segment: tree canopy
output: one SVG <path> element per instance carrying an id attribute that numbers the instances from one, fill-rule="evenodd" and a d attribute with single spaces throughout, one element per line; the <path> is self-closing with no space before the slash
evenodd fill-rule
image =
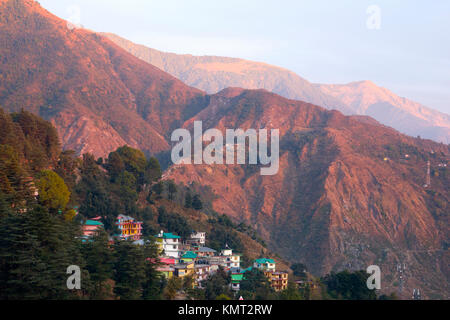
<path id="1" fill-rule="evenodd" d="M 39 196 L 39 203 L 45 206 L 50 210 L 55 212 L 59 210 L 65 210 L 66 206 L 69 201 L 70 196 L 70 192 L 63 179 L 59 175 L 54 172 L 50 170 L 42 170 L 38 176 L 38 179 L 36 183 L 36 187 L 38 188 Z"/>

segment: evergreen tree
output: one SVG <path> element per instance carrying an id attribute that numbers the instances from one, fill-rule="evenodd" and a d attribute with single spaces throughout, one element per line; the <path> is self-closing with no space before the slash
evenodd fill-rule
<path id="1" fill-rule="evenodd" d="M 158 300 L 162 298 L 162 292 L 164 287 L 166 283 L 165 279 L 156 269 L 159 264 L 157 259 L 158 255 L 158 249 L 153 241 L 145 244 L 143 248 L 144 250 L 144 255 L 146 259 L 145 266 L 145 279 L 143 283 L 143 299 L 148 300 Z"/>
<path id="2" fill-rule="evenodd" d="M 145 183 L 150 183 L 154 181 L 156 181 L 160 179 L 162 174 L 160 163 L 158 161 L 155 157 L 151 157 L 148 161 L 146 166 L 145 173 Z"/>
<path id="3" fill-rule="evenodd" d="M 155 193 L 157 196 L 157 198 L 160 198 L 163 191 L 163 184 L 160 182 L 159 182 L 154 185 L 153 185 L 152 189 Z"/>
<path id="4" fill-rule="evenodd" d="M 90 279 L 92 288 L 90 292 L 90 299 L 104 299 L 110 297 L 111 289 L 107 281 L 112 278 L 113 274 L 114 260 L 113 252 L 108 243 L 109 241 L 107 233 L 103 230 L 102 230 L 93 236 L 92 240 L 83 245 L 83 252 L 86 262 L 86 268 L 90 275 Z"/>
<path id="5" fill-rule="evenodd" d="M 219 296 L 223 294 L 230 296 L 234 296 L 229 286 L 231 279 L 227 272 L 226 273 L 221 266 L 218 271 L 214 274 L 208 277 L 205 284 L 204 283 L 205 289 L 205 295 L 206 299 L 211 300 L 215 300 Z"/>
<path id="6" fill-rule="evenodd" d="M 166 300 L 173 300 L 175 297 L 178 291 L 181 290 L 182 286 L 182 281 L 181 279 L 176 277 L 173 277 L 169 279 L 169 280 L 166 287 L 164 288 L 163 295 Z"/>
<path id="7" fill-rule="evenodd" d="M 130 241 L 121 241 L 114 244 L 116 257 L 114 278 L 115 282 L 114 293 L 122 300 L 134 300 L 142 298 L 143 294 L 143 285 L 145 281 L 146 271 L 146 259 L 144 254 L 144 250 L 140 246 L 132 244 Z"/>
<path id="8" fill-rule="evenodd" d="M 113 152 L 109 154 L 107 169 L 112 180 L 113 180 L 121 173 L 125 170 L 125 165 L 122 159 L 118 153 L 114 152 Z"/>
<path id="9" fill-rule="evenodd" d="M 369 275 L 363 270 L 352 272 L 345 270 L 338 273 L 332 273 L 326 276 L 321 281 L 326 284 L 327 289 L 327 293 L 333 298 L 337 299 L 350 300 L 376 300 L 376 294 L 373 290 L 369 290 L 367 287 L 366 282 Z"/>
<path id="10" fill-rule="evenodd" d="M 19 210 L 27 207 L 27 205 L 33 202 L 32 192 L 29 185 L 32 181 L 26 182 L 27 172 L 21 165 L 19 156 L 12 146 L 6 145 L 0 145 L 0 190 L 4 195 L 6 201 L 10 202 L 13 207 Z"/>
<path id="11" fill-rule="evenodd" d="M 253 269 L 244 273 L 244 278 L 240 284 L 240 290 L 239 295 L 242 295 L 245 299 L 256 300 L 264 300 L 273 299 L 274 295 L 274 290 L 272 289 L 268 280 L 264 273 L 261 270 L 253 268 Z"/>
<path id="12" fill-rule="evenodd" d="M 58 163 L 54 171 L 62 178 L 68 187 L 71 192 L 73 192 L 76 184 L 77 174 L 77 170 L 81 164 L 81 160 L 77 158 L 75 151 L 71 150 L 66 150 L 68 151 L 64 151 L 60 154 Z"/>
<path id="13" fill-rule="evenodd" d="M 203 205 L 199 195 L 195 195 L 192 200 L 192 208 L 194 208 L 196 210 L 201 210 L 203 209 Z"/>
<path id="14" fill-rule="evenodd" d="M 302 300 L 302 296 L 294 283 L 289 282 L 288 285 L 287 289 L 282 291 L 279 296 L 281 300 Z"/>
<path id="15" fill-rule="evenodd" d="M 113 211 L 111 207 L 111 200 L 107 190 L 108 188 L 107 179 L 96 163 L 95 158 L 89 154 L 84 154 L 80 168 L 81 176 L 81 180 L 77 185 L 75 189 L 78 197 L 81 203 L 80 208 L 80 213 L 87 217 L 94 217 L 99 215 L 104 216 L 110 215 Z M 107 228 L 105 224 L 105 228 Z"/>
<path id="16" fill-rule="evenodd" d="M 306 279 L 307 275 L 306 272 L 307 270 L 305 265 L 301 263 L 296 263 L 292 265 L 291 268 L 293 270 L 293 274 L 296 276 L 301 278 L 302 279 Z"/>
<path id="17" fill-rule="evenodd" d="M 191 208 L 192 206 L 192 196 L 189 190 L 186 193 L 185 198 L 185 202 L 184 207 L 187 208 Z"/>
<path id="18" fill-rule="evenodd" d="M 173 200 L 175 195 L 177 192 L 177 187 L 173 180 L 169 180 L 167 183 L 168 197 L 169 200 Z"/>
<path id="19" fill-rule="evenodd" d="M 67 276 L 66 271 L 68 266 L 73 265 L 84 267 L 84 261 L 79 253 L 80 241 L 75 238 L 80 234 L 79 226 L 64 221 L 61 217 L 52 215 L 44 207 L 37 207 L 26 214 L 11 213 L 0 220 L 0 294 L 2 299 L 64 299 L 80 297 L 76 290 L 68 290 L 66 284 Z"/>

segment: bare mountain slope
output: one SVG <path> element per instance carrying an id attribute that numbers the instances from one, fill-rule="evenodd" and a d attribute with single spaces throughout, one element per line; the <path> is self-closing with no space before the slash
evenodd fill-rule
<path id="1" fill-rule="evenodd" d="M 171 167 L 166 176 L 188 185 L 193 182 L 210 187 L 216 195 L 213 205 L 215 210 L 251 225 L 262 235 L 272 250 L 294 262 L 305 262 L 314 273 L 321 274 L 332 270 L 353 269 L 364 269 L 371 264 L 379 264 L 383 272 L 385 291 L 398 291 L 398 275 L 394 266 L 402 261 L 408 264 L 408 280 L 403 285 L 408 296 L 411 288 L 420 287 L 429 297 L 449 292 L 448 249 L 449 226 L 448 203 L 450 197 L 446 167 L 439 167 L 439 163 L 447 163 L 450 152 L 448 146 L 405 136 L 390 128 L 371 121 L 363 121 L 299 101 L 289 100 L 263 90 L 251 91 L 233 88 L 225 90 L 211 97 L 210 105 L 184 124 L 190 130 L 194 120 L 202 120 L 204 129 L 217 128 L 223 132 L 227 128 L 280 128 L 280 170 L 275 176 L 261 176 L 258 165 L 183 165 Z M 432 188 L 424 189 L 426 162 L 430 158 L 432 166 Z"/>
<path id="2" fill-rule="evenodd" d="M 37 2 L 30 0 L 1 0 L 0 5 L 0 105 L 9 111 L 17 111 L 24 108 L 52 121 L 58 130 L 65 148 L 74 149 L 80 153 L 88 151 L 99 157 L 126 143 L 152 153 L 165 150 L 169 147 L 165 137 L 171 129 L 193 115 L 208 102 L 204 93 L 197 89 L 191 88 L 172 76 L 126 52 L 109 40 L 84 29 L 71 29 L 67 27 L 67 22 L 53 15 L 41 7 Z"/>

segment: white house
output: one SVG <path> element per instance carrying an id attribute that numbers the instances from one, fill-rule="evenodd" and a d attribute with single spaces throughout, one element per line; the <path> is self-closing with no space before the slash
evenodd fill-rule
<path id="1" fill-rule="evenodd" d="M 206 232 L 193 232 L 190 236 L 190 241 L 191 243 L 195 243 L 201 246 L 204 246 L 206 242 Z"/>
<path id="2" fill-rule="evenodd" d="M 221 255 L 225 257 L 226 259 L 226 263 L 225 268 L 229 270 L 229 269 L 234 268 L 240 268 L 240 255 L 236 254 L 233 254 L 233 250 L 226 244 L 225 248 L 221 251 Z"/>
<path id="3" fill-rule="evenodd" d="M 175 235 L 171 233 L 165 233 L 161 230 L 159 234 L 154 237 L 156 237 L 156 241 L 160 249 L 164 251 L 165 256 L 173 257 L 178 259 L 180 256 L 180 236 Z"/>
<path id="4" fill-rule="evenodd" d="M 261 259 L 256 259 L 254 262 L 253 267 L 257 268 L 261 270 L 267 271 L 271 271 L 275 272 L 276 266 L 276 264 L 274 260 L 273 259 L 263 258 L 259 258 Z"/>
<path id="5" fill-rule="evenodd" d="M 224 249 L 221 250 L 221 255 L 224 256 L 231 256 L 233 253 L 231 248 L 229 248 L 228 244 L 226 244 Z"/>
<path id="6" fill-rule="evenodd" d="M 240 255 L 234 254 L 227 257 L 227 268 L 240 268 Z"/>

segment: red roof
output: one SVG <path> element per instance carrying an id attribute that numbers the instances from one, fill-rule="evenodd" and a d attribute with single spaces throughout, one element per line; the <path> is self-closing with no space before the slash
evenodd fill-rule
<path id="1" fill-rule="evenodd" d="M 175 259 L 171 258 L 162 258 L 160 259 L 161 263 L 168 264 L 175 264 Z"/>

